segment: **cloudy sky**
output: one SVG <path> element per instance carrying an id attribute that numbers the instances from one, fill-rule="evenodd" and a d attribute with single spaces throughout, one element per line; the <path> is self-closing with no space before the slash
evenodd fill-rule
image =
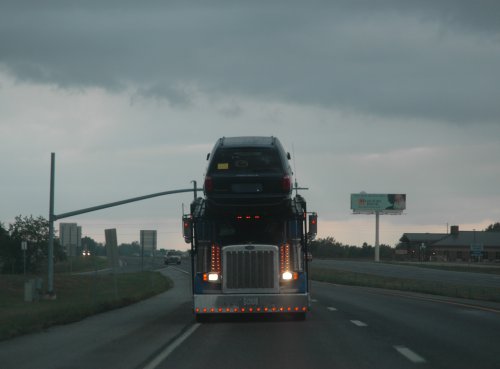
<path id="1" fill-rule="evenodd" d="M 305 193 L 310 209 L 319 212 L 319 237 L 331 236 L 345 244 L 374 243 L 375 216 L 350 214 L 350 193 L 407 193 L 407 209 L 402 216 L 381 216 L 381 243 L 395 245 L 403 232 L 446 232 L 447 225 L 458 224 L 463 229 L 483 229 L 500 218 L 500 1 L 404 1 L 400 0 L 280 1 L 0 1 L 0 221 L 6 225 L 20 215 L 48 216 L 50 152 L 56 152 L 56 214 L 151 193 L 190 187 L 192 180 L 203 181 L 206 154 L 220 136 L 276 135 L 294 156 L 293 166 L 300 185 L 311 188 Z M 65 219 L 83 226 L 83 234 L 103 242 L 105 228 L 117 228 L 119 243 L 139 240 L 139 229 L 158 229 L 160 248 L 186 248 L 179 230 L 183 202 L 187 207 L 193 195 L 186 194 L 163 197 Z"/>

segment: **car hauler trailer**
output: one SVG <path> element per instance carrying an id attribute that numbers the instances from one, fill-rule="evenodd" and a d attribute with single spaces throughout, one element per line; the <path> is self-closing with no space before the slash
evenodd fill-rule
<path id="1" fill-rule="evenodd" d="M 288 201 L 285 206 L 244 206 L 212 207 L 204 198 L 199 198 L 191 204 L 190 213 L 183 216 L 183 227 L 185 241 L 191 244 L 191 252 L 193 308 L 197 321 L 201 321 L 210 316 L 220 314 L 255 314 L 264 313 L 289 314 L 300 320 L 304 319 L 310 307 L 308 261 L 308 238 L 313 235 L 307 232 L 308 224 L 311 231 L 315 233 L 316 225 L 316 215 L 309 216 L 309 224 L 307 220 L 306 202 L 302 196 L 297 195 Z"/>

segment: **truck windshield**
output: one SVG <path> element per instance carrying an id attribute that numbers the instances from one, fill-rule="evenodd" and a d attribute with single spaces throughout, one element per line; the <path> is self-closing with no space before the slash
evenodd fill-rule
<path id="1" fill-rule="evenodd" d="M 217 235 L 221 246 L 234 244 L 251 243 L 257 243 L 279 245 L 284 239 L 284 235 L 283 222 L 265 220 L 261 219 L 246 219 L 243 216 L 242 219 L 237 219 L 233 221 L 222 221 L 217 224 Z"/>

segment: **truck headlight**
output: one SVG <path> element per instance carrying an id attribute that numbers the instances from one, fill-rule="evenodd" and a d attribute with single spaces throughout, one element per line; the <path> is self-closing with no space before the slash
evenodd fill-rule
<path id="1" fill-rule="evenodd" d="M 282 275 L 282 279 L 285 280 L 291 280 L 293 278 L 293 274 L 290 272 L 289 271 L 285 271 Z"/>
<path id="2" fill-rule="evenodd" d="M 216 273 L 209 273 L 208 276 L 208 281 L 213 282 L 217 282 L 219 279 L 219 275 Z"/>

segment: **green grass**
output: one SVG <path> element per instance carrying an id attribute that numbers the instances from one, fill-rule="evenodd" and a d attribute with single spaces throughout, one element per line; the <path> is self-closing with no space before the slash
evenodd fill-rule
<path id="1" fill-rule="evenodd" d="M 24 302 L 24 277 L 17 275 L 0 275 L 0 340 L 31 332 L 38 331 L 54 325 L 77 321 L 91 315 L 124 306 L 141 300 L 167 290 L 173 286 L 173 281 L 157 272 L 138 272 L 138 273 L 99 275 L 80 275 L 56 274 L 54 278 L 54 288 L 57 294 L 57 300 L 42 300 L 35 302 Z"/>
<path id="2" fill-rule="evenodd" d="M 466 272 L 477 273 L 496 274 L 500 275 L 500 266 L 489 266 L 473 264 L 465 264 L 459 265 L 455 264 L 451 265 L 426 263 L 410 262 L 388 262 L 386 263 L 401 265 L 432 269 L 451 271 Z"/>
<path id="3" fill-rule="evenodd" d="M 310 271 L 313 280 L 339 284 L 371 287 L 398 290 L 424 293 L 451 297 L 500 302 L 500 288 L 488 287 L 478 287 L 474 286 L 450 284 L 441 282 L 435 282 L 389 277 L 360 273 L 330 269 L 313 268 Z"/>
<path id="4" fill-rule="evenodd" d="M 54 265 L 54 273 L 74 273 L 85 272 L 103 269 L 108 268 L 108 261 L 106 257 L 92 256 L 80 256 L 74 257 L 63 262 L 59 262 Z"/>

